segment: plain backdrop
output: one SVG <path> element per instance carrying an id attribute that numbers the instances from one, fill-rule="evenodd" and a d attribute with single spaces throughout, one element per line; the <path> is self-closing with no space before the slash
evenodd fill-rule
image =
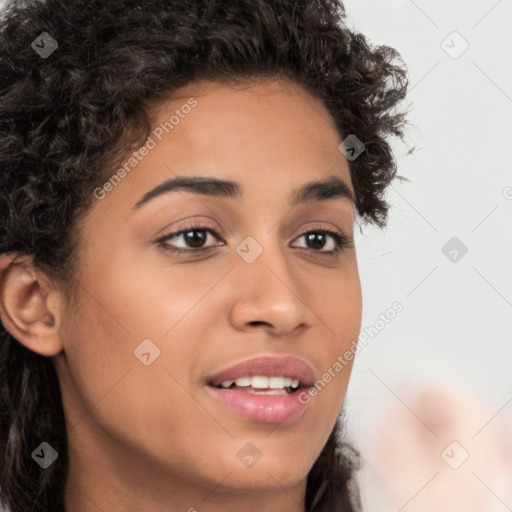
<path id="1" fill-rule="evenodd" d="M 463 391 L 490 409 L 489 422 L 500 419 L 512 425 L 512 377 L 509 366 L 512 359 L 512 230 L 512 146 L 512 0 L 345 0 L 349 25 L 366 35 L 373 45 L 387 44 L 399 51 L 408 67 L 410 84 L 408 145 L 417 145 L 415 154 L 407 156 L 407 147 L 394 140 L 399 175 L 409 178 L 410 182 L 395 182 L 386 196 L 391 205 L 388 225 L 383 230 L 369 226 L 356 230 L 356 243 L 364 296 L 362 329 L 371 327 L 398 300 L 404 309 L 369 339 L 357 356 L 345 404 L 348 426 L 353 443 L 364 448 L 378 426 L 383 409 L 395 402 L 415 412 L 405 392 L 421 391 L 433 383 Z M 399 510 L 387 504 L 376 487 L 362 487 L 365 512 Z M 404 512 L 415 507 L 404 505 Z"/>
<path id="2" fill-rule="evenodd" d="M 365 34 L 374 45 L 386 44 L 398 50 L 409 68 L 410 90 L 408 102 L 412 104 L 408 142 L 419 146 L 414 155 L 406 156 L 404 144 L 396 143 L 398 173 L 412 181 L 394 183 L 387 196 L 391 204 L 389 223 L 384 230 L 363 228 L 356 240 L 364 296 L 363 327 L 373 325 L 395 300 L 403 304 L 403 311 L 384 327 L 357 355 L 345 405 L 351 434 L 356 445 L 365 446 L 370 433 L 378 428 L 382 409 L 393 402 L 414 409 L 405 392 L 421 391 L 435 382 L 448 390 L 461 390 L 489 409 L 489 425 L 504 420 L 512 430 L 512 375 L 510 369 L 512 357 L 512 187 L 512 58 L 512 2 L 503 0 L 414 0 L 346 0 L 345 5 L 350 25 Z M 374 488 L 365 490 L 365 511 L 399 510 L 385 505 L 382 496 L 372 495 Z M 464 256 L 458 248 L 462 244 L 468 249 Z M 442 249 L 455 236 L 455 245 Z M 402 510 L 414 510 L 414 502 Z"/>
<path id="3" fill-rule="evenodd" d="M 512 1 L 375 1 L 347 0 L 345 4 L 350 24 L 365 34 L 372 43 L 389 45 L 398 50 L 407 64 L 410 78 L 409 102 L 411 104 L 409 139 L 419 147 L 413 155 L 406 156 L 404 144 L 395 143 L 399 174 L 409 179 L 411 183 L 395 181 L 387 196 L 391 205 L 389 221 L 385 230 L 365 226 L 357 239 L 358 256 L 365 300 L 363 326 L 372 324 L 396 299 L 405 307 L 358 355 L 350 388 L 352 400 L 367 400 L 383 386 L 367 372 L 370 367 L 391 382 L 403 376 L 419 380 L 438 377 L 467 388 L 484 400 L 499 405 L 512 396 L 512 377 L 510 372 L 512 316 L 512 205 L 510 188 L 512 184 L 512 58 Z M 470 44 L 468 48 L 457 60 L 450 57 L 440 45 L 455 30 Z M 467 248 L 467 253 L 455 263 L 441 249 L 453 237 L 457 237 Z"/>

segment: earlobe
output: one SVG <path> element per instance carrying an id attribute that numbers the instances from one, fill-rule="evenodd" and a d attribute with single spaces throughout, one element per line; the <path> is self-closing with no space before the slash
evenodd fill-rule
<path id="1" fill-rule="evenodd" d="M 58 290 L 51 286 L 39 270 L 34 268 L 30 261 L 26 257 L 18 258 L 13 255 L 2 254 L 0 258 L 0 318 L 5 328 L 25 347 L 41 355 L 50 357 L 56 355 L 62 351 L 62 345 L 59 332 L 61 314 Z"/>

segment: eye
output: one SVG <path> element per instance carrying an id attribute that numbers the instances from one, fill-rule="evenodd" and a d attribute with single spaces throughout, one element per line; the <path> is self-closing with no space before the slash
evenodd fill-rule
<path id="1" fill-rule="evenodd" d="M 325 253 L 333 256 L 337 256 L 345 246 L 349 245 L 350 241 L 348 237 L 345 234 L 331 230 L 319 228 L 310 228 L 301 234 L 296 240 L 303 239 L 305 240 L 305 246 L 301 246 L 304 248 L 313 250 L 315 252 Z"/>
<path id="2" fill-rule="evenodd" d="M 204 226 L 193 226 L 193 225 L 177 232 L 169 234 L 161 238 L 157 241 L 163 248 L 163 249 L 177 254 L 184 253 L 189 253 L 194 254 L 207 251 L 215 246 L 222 245 L 224 244 L 216 242 L 213 245 L 207 246 L 206 242 L 210 242 L 215 239 L 219 240 L 219 236 L 216 231 L 211 228 Z M 181 241 L 184 245 L 176 247 L 176 243 Z M 173 245 L 168 243 L 173 240 Z"/>

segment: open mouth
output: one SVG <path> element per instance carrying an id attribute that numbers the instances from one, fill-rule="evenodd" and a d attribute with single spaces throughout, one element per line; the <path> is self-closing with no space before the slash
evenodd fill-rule
<path id="1" fill-rule="evenodd" d="M 306 386 L 303 386 L 298 379 L 287 377 L 276 377 L 254 376 L 252 377 L 244 377 L 226 380 L 217 385 L 210 383 L 209 385 L 220 389 L 241 391 L 253 394 L 264 395 L 283 395 L 295 393 Z"/>
<path id="2" fill-rule="evenodd" d="M 301 400 L 301 391 L 310 387 L 299 380 L 298 375 L 294 376 L 276 375 L 269 376 L 259 375 L 244 375 L 240 376 L 233 375 L 230 379 L 227 375 L 210 380 L 207 387 L 210 395 L 233 411 L 254 421 L 276 423 L 280 423 L 295 420 L 301 416 L 309 401 Z"/>

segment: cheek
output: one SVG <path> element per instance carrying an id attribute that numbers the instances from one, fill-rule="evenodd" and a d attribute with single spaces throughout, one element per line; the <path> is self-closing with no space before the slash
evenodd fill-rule
<path id="1" fill-rule="evenodd" d="M 174 306 L 144 292 L 143 285 L 130 288 L 117 285 L 115 295 L 106 293 L 115 282 L 114 278 L 111 282 L 103 282 L 101 289 L 89 286 L 89 291 L 95 295 L 84 294 L 79 305 L 79 313 L 74 313 L 73 325 L 67 325 L 64 334 L 66 338 L 66 365 L 63 397 L 71 425 L 83 423 L 82 428 L 89 423 L 95 425 L 94 432 L 107 433 L 129 446 L 154 453 L 163 453 L 166 446 L 173 443 L 169 440 L 169 431 L 180 437 L 190 435 L 200 439 L 201 427 L 205 422 L 204 413 L 189 396 L 191 373 L 197 363 L 198 349 L 180 336 L 191 329 L 191 323 L 183 321 L 184 329 L 179 329 L 181 323 L 165 337 L 162 333 L 169 330 L 184 314 L 170 314 Z M 150 352 L 151 364 L 146 366 L 143 362 L 145 352 Z M 136 350 L 142 341 L 150 339 L 151 343 L 142 350 Z M 115 296 L 124 297 L 124 302 L 113 300 Z M 154 435 L 147 437 L 149 427 Z M 188 336 L 191 341 L 194 333 L 188 332 Z M 155 350 L 160 352 L 155 359 Z"/>
<path id="2" fill-rule="evenodd" d="M 325 337 L 323 345 L 319 345 L 323 352 L 321 358 L 322 364 L 321 375 L 316 387 L 318 393 L 311 399 L 318 399 L 319 406 L 325 409 L 326 415 L 334 422 L 335 416 L 343 403 L 355 357 L 362 319 L 362 293 L 360 281 L 356 266 L 354 265 L 337 280 L 333 279 L 325 284 L 322 292 L 317 298 L 317 316 L 323 321 Z"/>
<path id="3" fill-rule="evenodd" d="M 322 321 L 332 343 L 326 345 L 327 350 L 343 351 L 357 339 L 361 328 L 362 316 L 362 290 L 358 270 L 354 260 L 349 262 L 340 272 L 318 282 L 312 290 L 311 295 L 314 299 L 315 306 L 314 310 L 318 317 Z"/>

